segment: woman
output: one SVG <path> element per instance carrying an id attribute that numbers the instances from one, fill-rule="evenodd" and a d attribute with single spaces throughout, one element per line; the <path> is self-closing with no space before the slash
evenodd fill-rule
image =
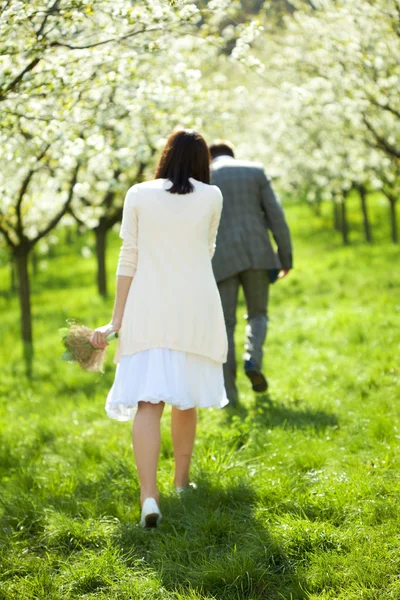
<path id="1" fill-rule="evenodd" d="M 120 234 L 123 241 L 118 262 L 116 297 L 111 323 L 95 330 L 90 341 L 94 347 L 103 348 L 107 345 L 106 336 L 119 330 L 116 377 L 106 401 L 106 412 L 112 418 L 121 421 L 133 419 L 133 448 L 140 482 L 142 511 L 140 524 L 145 527 L 155 527 L 161 519 L 156 479 L 160 442 L 160 421 L 165 403 L 172 405 L 171 429 L 175 462 L 174 484 L 179 492 L 189 485 L 189 470 L 195 436 L 197 407 L 222 407 L 228 403 L 224 388 L 222 367 L 227 355 L 227 340 L 221 303 L 211 264 L 222 207 L 222 195 L 218 188 L 210 185 L 210 158 L 207 144 L 200 134 L 189 130 L 174 132 L 168 140 L 158 165 L 155 180 L 133 186 L 126 195 Z"/>

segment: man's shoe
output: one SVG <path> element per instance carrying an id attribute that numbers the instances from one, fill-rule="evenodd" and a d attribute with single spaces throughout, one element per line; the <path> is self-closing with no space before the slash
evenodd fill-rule
<path id="1" fill-rule="evenodd" d="M 255 366 L 253 362 L 250 360 L 245 362 L 245 372 L 246 376 L 250 379 L 252 385 L 252 389 L 257 393 L 265 392 L 268 388 L 268 382 L 264 375 Z"/>
<path id="2" fill-rule="evenodd" d="M 140 526 L 144 528 L 154 528 L 158 525 L 162 518 L 161 512 L 155 499 L 153 498 L 147 498 L 143 504 L 141 513 Z"/>

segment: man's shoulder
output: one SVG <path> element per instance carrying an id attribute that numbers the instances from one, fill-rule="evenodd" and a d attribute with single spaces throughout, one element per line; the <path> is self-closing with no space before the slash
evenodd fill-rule
<path id="1" fill-rule="evenodd" d="M 236 161 L 235 161 L 237 166 L 242 168 L 249 169 L 260 170 L 264 170 L 263 164 L 261 162 L 251 161 L 242 160 L 238 160 Z"/>
<path id="2" fill-rule="evenodd" d="M 239 171 L 251 173 L 255 174 L 264 173 L 264 167 L 262 163 L 253 161 L 240 160 L 234 159 L 236 160 L 222 161 L 218 161 L 211 166 L 213 174 L 215 174 L 224 170 L 235 171 Z"/>

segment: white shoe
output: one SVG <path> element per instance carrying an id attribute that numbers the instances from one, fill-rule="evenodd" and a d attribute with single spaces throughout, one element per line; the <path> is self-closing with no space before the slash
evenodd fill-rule
<path id="1" fill-rule="evenodd" d="M 197 489 L 197 485 L 193 482 L 191 482 L 185 487 L 177 487 L 175 488 L 176 492 L 180 495 L 190 489 L 196 490 Z"/>
<path id="2" fill-rule="evenodd" d="M 140 526 L 144 528 L 153 528 L 157 526 L 160 522 L 162 518 L 161 512 L 155 499 L 153 498 L 147 498 L 143 504 L 141 513 Z"/>

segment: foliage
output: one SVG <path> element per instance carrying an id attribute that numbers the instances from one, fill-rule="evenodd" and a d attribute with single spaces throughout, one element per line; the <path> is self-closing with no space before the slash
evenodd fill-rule
<path id="1" fill-rule="evenodd" d="M 96 228 L 102 226 L 105 232 L 120 219 L 123 192 L 140 178 L 163 138 L 175 125 L 200 126 L 211 113 L 216 117 L 219 96 L 214 77 L 210 77 L 210 87 L 203 85 L 196 61 L 216 60 L 223 41 L 219 34 L 221 7 L 219 2 L 201 11 L 193 4 L 179 2 L 175 4 L 147 2 L 137 4 L 54 0 L 46 3 L 10 1 L 4 4 L 0 19 L 1 49 L 3 73 L 0 83 L 0 96 L 4 117 L 0 134 L 0 143 L 6 158 L 0 168 L 0 230 L 17 262 L 22 321 L 22 339 L 32 347 L 28 257 L 34 245 L 55 227 L 68 212 L 83 225 Z M 224 2 L 224 10 L 234 11 L 230 2 Z"/>
<path id="2" fill-rule="evenodd" d="M 263 68 L 258 70 L 260 82 L 255 94 L 260 100 L 256 119 L 253 112 L 247 126 L 253 128 L 256 145 L 252 145 L 254 155 L 258 156 L 263 153 L 274 174 L 279 177 L 281 188 L 297 192 L 300 188 L 314 194 L 320 190 L 326 199 L 351 189 L 354 183 L 366 185 L 370 189 L 381 189 L 386 180 L 398 186 L 398 168 L 400 129 L 400 108 L 397 84 L 400 74 L 400 38 L 398 28 L 399 6 L 396 0 L 373 2 L 366 0 L 356 3 L 346 0 L 335 2 L 328 1 L 315 3 L 316 10 L 305 8 L 303 3 L 298 2 L 298 10 L 284 20 L 285 26 L 277 29 L 266 20 L 263 24 L 266 31 L 258 40 L 260 58 Z M 253 77 L 252 84 L 257 86 L 257 78 Z M 262 135 L 257 134 L 261 123 Z"/>
<path id="3" fill-rule="evenodd" d="M 99 187 L 103 190 L 114 185 L 115 173 L 122 174 L 123 186 L 129 179 L 129 168 L 135 168 L 149 154 L 149 150 L 168 129 L 182 120 L 187 123 L 192 107 L 198 105 L 199 90 L 194 89 L 201 73 L 187 64 L 186 57 L 197 52 L 197 57 L 206 61 L 204 38 L 211 46 L 218 31 L 212 19 L 200 25 L 201 13 L 193 4 L 180 4 L 176 7 L 163 3 L 146 2 L 131 6 L 123 2 L 66 2 L 55 0 L 46 6 L 41 3 L 10 2 L 5 5 L 1 18 L 3 76 L 0 97 L 4 118 L 2 125 L 0 142 L 6 157 L 0 173 L 1 203 L 1 229 L 6 235 L 16 231 L 15 204 L 19 199 L 18 192 L 30 165 L 34 163 L 34 172 L 23 200 L 28 230 L 32 221 L 43 222 L 43 215 L 59 204 L 55 191 L 64 185 L 68 172 L 80 157 L 85 167 L 80 176 L 86 183 L 79 189 L 89 188 L 92 197 L 98 197 Z M 168 67 L 176 61 L 171 84 Z M 183 94 L 186 87 L 194 87 L 193 93 Z M 196 108 L 190 122 L 196 125 Z"/>

